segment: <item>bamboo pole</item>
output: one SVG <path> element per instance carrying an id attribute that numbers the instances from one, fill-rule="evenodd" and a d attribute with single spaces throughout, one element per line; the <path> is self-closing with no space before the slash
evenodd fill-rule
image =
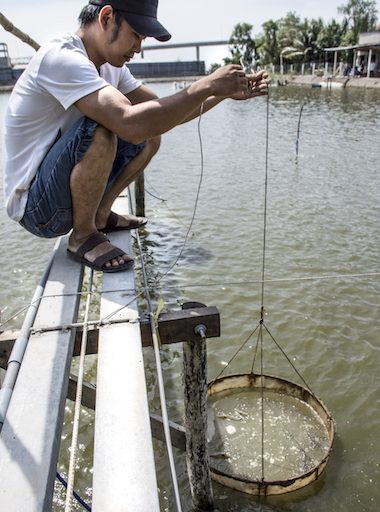
<path id="1" fill-rule="evenodd" d="M 33 48 L 37 51 L 39 48 L 41 46 L 28 35 L 23 32 L 13 25 L 13 23 L 9 20 L 0 12 L 0 23 L 3 28 L 7 31 L 11 33 L 21 40 L 23 42 L 27 44 Z"/>

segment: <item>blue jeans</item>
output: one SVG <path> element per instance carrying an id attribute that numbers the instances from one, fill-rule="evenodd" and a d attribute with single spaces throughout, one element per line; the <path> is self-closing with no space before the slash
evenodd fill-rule
<path id="1" fill-rule="evenodd" d="M 62 136 L 55 142 L 46 155 L 39 168 L 35 177 L 30 186 L 25 213 L 20 223 L 24 228 L 35 235 L 45 238 L 53 238 L 67 233 L 73 228 L 72 203 L 70 185 L 70 174 L 75 165 L 80 162 L 91 144 L 98 123 L 86 117 L 82 117 Z M 127 163 L 137 155 L 144 148 L 144 143 L 137 145 L 118 139 L 117 151 L 112 170 L 107 183 L 106 190 L 110 188 Z"/>

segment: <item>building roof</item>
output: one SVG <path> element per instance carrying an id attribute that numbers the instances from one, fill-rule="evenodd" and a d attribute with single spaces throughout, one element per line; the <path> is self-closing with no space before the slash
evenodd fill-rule
<path id="1" fill-rule="evenodd" d="M 324 51 L 328 52 L 335 51 L 341 51 L 354 49 L 363 50 L 367 50 L 376 48 L 380 48 L 380 44 L 356 44 L 358 45 L 353 45 L 336 47 L 328 48 L 324 48 Z"/>

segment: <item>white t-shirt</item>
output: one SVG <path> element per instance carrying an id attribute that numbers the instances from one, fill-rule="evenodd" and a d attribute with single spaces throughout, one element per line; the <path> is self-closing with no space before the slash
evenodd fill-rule
<path id="1" fill-rule="evenodd" d="M 125 95 L 142 85 L 131 74 L 126 66 L 119 68 L 106 64 L 102 65 L 99 72 L 89 59 L 80 36 L 69 34 L 52 41 L 40 49 L 33 58 L 13 89 L 8 105 L 5 117 L 5 162 L 4 187 L 5 203 L 8 215 L 18 222 L 23 216 L 27 200 L 29 186 L 47 152 L 56 139 L 60 130 L 62 134 L 69 128 L 83 115 L 74 105 L 77 100 L 108 85 L 112 85 Z"/>

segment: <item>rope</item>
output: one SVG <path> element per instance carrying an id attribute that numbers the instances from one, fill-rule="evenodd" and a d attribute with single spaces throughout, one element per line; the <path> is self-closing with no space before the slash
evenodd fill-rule
<path id="1" fill-rule="evenodd" d="M 91 293 L 93 284 L 93 269 L 90 273 L 89 289 L 90 291 L 87 296 L 84 319 L 84 323 L 78 372 L 78 378 L 76 392 L 76 396 L 74 412 L 73 427 L 72 439 L 69 464 L 67 492 L 65 506 L 65 512 L 70 512 L 72 508 L 72 498 L 74 490 L 75 468 L 76 464 L 78 441 L 80 414 L 81 410 L 82 392 L 82 388 L 84 377 L 85 358 L 87 341 L 89 312 L 92 295 Z"/>

